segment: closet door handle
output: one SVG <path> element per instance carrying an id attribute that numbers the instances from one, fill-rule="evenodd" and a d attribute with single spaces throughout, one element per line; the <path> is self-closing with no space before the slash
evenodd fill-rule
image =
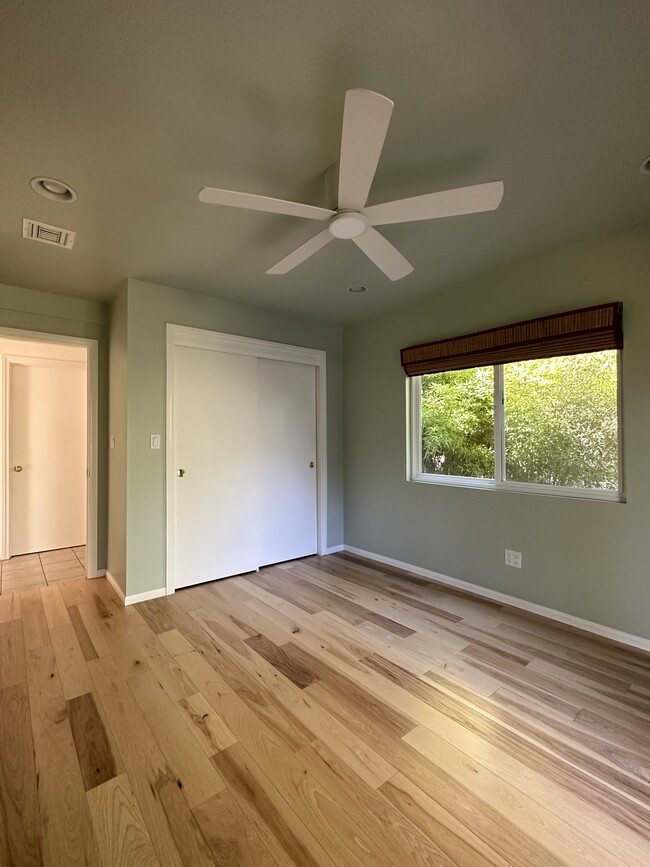
<path id="1" fill-rule="evenodd" d="M 19 465 L 17 465 L 13 467 L 13 470 L 18 473 L 22 472 L 23 468 L 23 466 Z"/>
<path id="2" fill-rule="evenodd" d="M 185 474 L 186 473 L 185 469 L 179 468 L 177 471 L 177 476 L 182 478 Z"/>

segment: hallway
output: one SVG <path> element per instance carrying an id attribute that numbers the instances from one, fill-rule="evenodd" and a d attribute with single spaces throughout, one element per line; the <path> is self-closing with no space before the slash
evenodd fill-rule
<path id="1" fill-rule="evenodd" d="M 5 594 L 33 587 L 44 586 L 60 581 L 86 577 L 85 557 L 86 551 L 85 545 L 73 548 L 66 548 L 38 553 L 21 555 L 13 557 L 0 563 L 0 594 Z"/>

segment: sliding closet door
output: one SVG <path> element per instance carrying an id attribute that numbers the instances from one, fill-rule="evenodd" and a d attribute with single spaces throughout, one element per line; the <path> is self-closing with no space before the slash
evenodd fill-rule
<path id="1" fill-rule="evenodd" d="M 317 475 L 315 466 L 316 456 L 316 381 L 315 366 L 264 359 L 258 361 L 258 432 L 259 562 L 261 566 L 314 554 L 317 550 Z"/>
<path id="2" fill-rule="evenodd" d="M 256 527 L 256 455 L 258 431 L 256 389 L 258 360 L 252 357 L 178 346 L 175 355 L 175 381 L 173 415 L 175 471 L 175 584 L 178 588 L 256 569 L 258 565 Z"/>

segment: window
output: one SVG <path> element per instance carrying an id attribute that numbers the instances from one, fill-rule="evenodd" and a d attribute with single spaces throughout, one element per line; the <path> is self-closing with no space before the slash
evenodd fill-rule
<path id="1" fill-rule="evenodd" d="M 618 349 L 603 351 L 518 361 L 504 364 L 425 374 L 411 378 L 411 479 L 423 481 L 620 500 L 620 450 Z"/>

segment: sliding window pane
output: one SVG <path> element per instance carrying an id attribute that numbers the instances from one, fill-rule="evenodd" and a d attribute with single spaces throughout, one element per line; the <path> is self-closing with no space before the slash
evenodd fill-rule
<path id="1" fill-rule="evenodd" d="M 426 473 L 477 478 L 494 479 L 494 371 L 492 366 L 486 367 L 424 375 L 421 379 L 421 408 L 422 472 Z"/>
<path id="2" fill-rule="evenodd" d="M 505 466 L 507 481 L 608 490 L 618 490 L 618 467 L 617 350 L 608 351 L 520 362 L 504 365 Z"/>

